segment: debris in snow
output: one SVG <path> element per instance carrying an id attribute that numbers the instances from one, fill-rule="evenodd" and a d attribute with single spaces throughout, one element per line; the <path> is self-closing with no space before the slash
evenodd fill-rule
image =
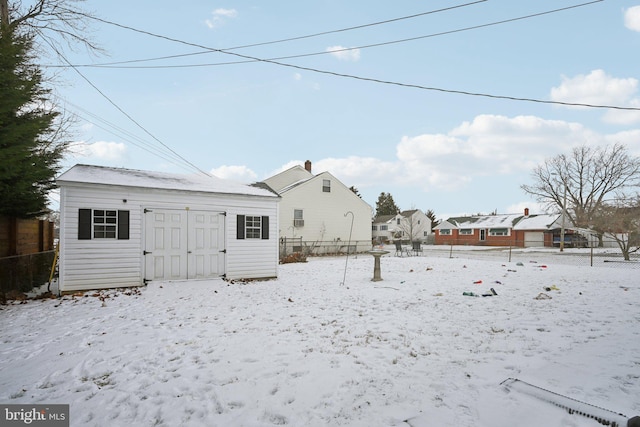
<path id="1" fill-rule="evenodd" d="M 543 293 L 541 293 L 533 299 L 540 300 L 548 300 L 553 298 L 547 294 Z"/>
<path id="2" fill-rule="evenodd" d="M 481 284 L 483 283 L 482 280 L 478 280 L 473 282 L 475 284 Z"/>

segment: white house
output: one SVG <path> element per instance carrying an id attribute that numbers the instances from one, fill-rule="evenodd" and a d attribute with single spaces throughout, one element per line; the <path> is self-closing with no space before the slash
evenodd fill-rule
<path id="1" fill-rule="evenodd" d="M 401 212 L 395 215 L 382 215 L 375 218 L 372 223 L 372 227 L 373 239 L 379 242 L 388 242 L 397 240 L 426 242 L 431 232 L 432 222 L 423 211 L 414 209 Z"/>
<path id="2" fill-rule="evenodd" d="M 264 187 L 244 185 L 209 176 L 183 175 L 84 165 L 76 165 L 57 178 L 60 189 L 60 240 L 59 287 L 61 292 L 115 287 L 138 286 L 154 280 L 178 280 L 222 277 L 231 278 L 277 278 L 278 254 L 277 224 L 279 196 Z"/>
<path id="3" fill-rule="evenodd" d="M 298 165 L 262 181 L 281 196 L 280 208 L 279 235 L 282 240 L 292 241 L 307 247 L 313 247 L 315 253 L 328 252 L 346 252 L 349 245 L 349 252 L 368 250 L 371 246 L 371 224 L 372 210 L 370 206 L 329 172 L 324 172 L 314 175 L 311 171 L 311 162 L 306 160 L 304 168 Z"/>

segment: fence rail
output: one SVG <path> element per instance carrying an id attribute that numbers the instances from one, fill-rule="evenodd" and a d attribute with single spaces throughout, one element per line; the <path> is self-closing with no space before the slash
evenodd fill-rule
<path id="1" fill-rule="evenodd" d="M 294 253 L 302 253 L 307 256 L 338 255 L 358 253 L 372 249 L 372 245 L 371 241 L 367 240 L 341 241 L 343 240 L 321 241 L 307 241 L 300 238 L 286 238 L 284 237 L 280 239 L 280 259 Z"/>
<path id="2" fill-rule="evenodd" d="M 502 246 L 498 247 L 484 246 L 442 245 L 427 245 L 422 247 L 422 256 L 433 257 L 480 259 L 481 260 L 492 260 L 500 262 L 513 262 L 549 264 L 558 264 L 584 266 L 595 266 L 617 268 L 640 268 L 640 254 L 634 253 L 630 254 L 629 260 L 625 260 L 619 248 L 599 248 L 595 247 L 579 248 L 566 248 L 562 251 L 557 247 L 534 247 Z M 395 252 L 395 247 L 388 245 L 387 250 L 393 251 L 391 255 Z"/>

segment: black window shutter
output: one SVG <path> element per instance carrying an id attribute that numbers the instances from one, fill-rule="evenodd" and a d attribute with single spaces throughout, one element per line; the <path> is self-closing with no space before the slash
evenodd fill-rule
<path id="1" fill-rule="evenodd" d="M 245 215 L 237 215 L 237 239 L 245 239 Z"/>
<path id="2" fill-rule="evenodd" d="M 92 235 L 91 231 L 92 211 L 91 209 L 79 209 L 78 220 L 78 240 L 90 240 Z"/>
<path id="3" fill-rule="evenodd" d="M 117 234 L 118 234 L 117 238 L 121 240 L 129 240 L 129 211 L 127 210 L 118 210 L 118 227 Z"/>
<path id="4" fill-rule="evenodd" d="M 262 233 L 261 238 L 264 239 L 269 239 L 269 217 L 267 216 L 262 216 Z"/>

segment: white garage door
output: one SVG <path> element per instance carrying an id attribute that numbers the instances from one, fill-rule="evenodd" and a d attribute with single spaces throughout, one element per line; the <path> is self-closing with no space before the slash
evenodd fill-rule
<path id="1" fill-rule="evenodd" d="M 544 233 L 542 232 L 525 232 L 524 236 L 525 238 L 525 247 L 543 247 L 544 245 Z"/>
<path id="2" fill-rule="evenodd" d="M 221 277 L 224 273 L 225 259 L 224 244 L 225 216 L 219 212 L 161 209 L 145 209 L 144 219 L 145 223 L 145 280 L 174 280 L 200 278 Z"/>

